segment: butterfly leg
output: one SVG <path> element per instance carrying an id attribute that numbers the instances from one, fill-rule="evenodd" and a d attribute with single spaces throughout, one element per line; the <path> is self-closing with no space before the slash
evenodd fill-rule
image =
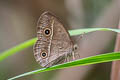
<path id="1" fill-rule="evenodd" d="M 75 60 L 75 52 L 72 52 L 72 60 Z"/>
<path id="2" fill-rule="evenodd" d="M 65 59 L 64 63 L 68 62 L 68 60 L 66 56 Z"/>
<path id="3" fill-rule="evenodd" d="M 65 62 L 69 62 L 70 60 L 68 55 L 66 53 L 65 55 Z"/>
<path id="4" fill-rule="evenodd" d="M 77 58 L 78 60 L 80 58 L 80 54 L 78 53 L 75 54 Z"/>

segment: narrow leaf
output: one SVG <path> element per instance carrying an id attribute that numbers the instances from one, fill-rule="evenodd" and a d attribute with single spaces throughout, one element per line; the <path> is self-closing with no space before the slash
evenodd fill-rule
<path id="1" fill-rule="evenodd" d="M 118 60 L 120 60 L 120 52 L 111 52 L 113 53 L 109 53 L 98 55 L 85 58 L 74 61 L 69 62 L 62 64 L 56 65 L 48 68 L 44 68 L 29 72 L 19 75 L 9 79 L 7 80 L 12 80 L 25 76 L 35 74 L 37 74 L 41 72 L 49 71 L 59 69 L 63 69 L 68 67 L 79 66 L 83 66 L 87 65 L 100 63 L 113 61 Z"/>
<path id="2" fill-rule="evenodd" d="M 0 61 L 1 61 L 8 57 L 9 56 L 10 56 L 16 53 L 25 49 L 26 48 L 30 47 L 31 46 L 36 42 L 37 38 L 33 38 L 33 39 L 27 41 L 16 46 L 7 50 L 4 52 L 0 53 Z"/>

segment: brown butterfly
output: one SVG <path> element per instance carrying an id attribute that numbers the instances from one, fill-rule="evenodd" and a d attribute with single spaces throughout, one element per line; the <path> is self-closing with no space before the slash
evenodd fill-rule
<path id="1" fill-rule="evenodd" d="M 33 48 L 34 52 L 34 55 L 37 62 L 39 62 L 42 67 L 49 67 L 53 65 L 65 62 L 68 62 L 70 57 L 72 56 L 72 60 L 75 60 L 75 50 L 76 48 L 73 43 L 68 32 L 64 27 L 62 23 L 58 20 L 58 18 L 54 16 L 51 12 L 47 11 L 43 13 L 42 14 L 39 19 L 37 25 L 37 35 L 38 39 Z"/>

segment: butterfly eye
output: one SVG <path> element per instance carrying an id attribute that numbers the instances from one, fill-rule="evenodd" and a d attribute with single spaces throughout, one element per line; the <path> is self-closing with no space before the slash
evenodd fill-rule
<path id="1" fill-rule="evenodd" d="M 42 58 L 46 58 L 47 57 L 47 53 L 46 52 L 42 52 L 41 55 Z"/>
<path id="2" fill-rule="evenodd" d="M 47 37 L 48 36 L 51 34 L 51 30 L 48 28 L 47 27 L 44 31 L 44 33 Z"/>

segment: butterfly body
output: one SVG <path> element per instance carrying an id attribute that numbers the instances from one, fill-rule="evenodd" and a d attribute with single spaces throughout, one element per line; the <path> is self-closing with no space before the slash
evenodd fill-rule
<path id="1" fill-rule="evenodd" d="M 56 64 L 61 63 L 64 61 L 65 61 L 66 57 L 72 55 L 74 49 L 74 45 L 71 39 L 70 38 L 69 34 L 65 28 L 64 27 L 62 23 L 51 13 L 47 11 L 43 13 L 40 17 L 37 24 L 37 35 L 38 39 L 34 46 L 34 54 L 36 61 L 40 63 L 41 66 L 45 67 L 49 67 Z"/>

